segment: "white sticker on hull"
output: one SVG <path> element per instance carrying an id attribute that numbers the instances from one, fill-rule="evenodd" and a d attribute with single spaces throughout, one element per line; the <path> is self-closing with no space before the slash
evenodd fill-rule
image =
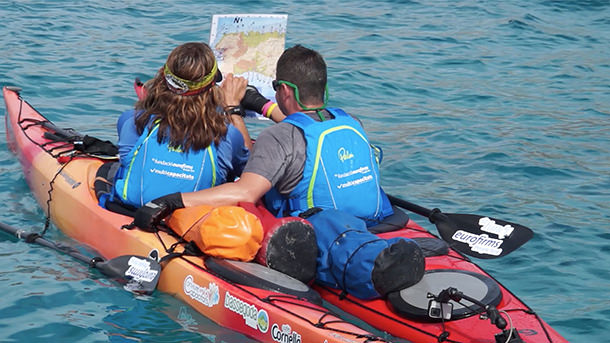
<path id="1" fill-rule="evenodd" d="M 301 335 L 295 331 L 292 331 L 291 326 L 287 324 L 281 325 L 281 331 L 278 324 L 273 324 L 271 331 L 272 339 L 277 342 L 284 343 L 301 343 Z"/>
<path id="2" fill-rule="evenodd" d="M 203 287 L 195 283 L 193 277 L 189 274 L 184 280 L 183 286 L 183 290 L 185 294 L 193 299 L 198 302 L 208 307 L 212 307 L 219 303 L 219 289 L 217 285 L 213 282 L 208 284 L 208 287 Z"/>
<path id="3" fill-rule="evenodd" d="M 246 325 L 256 330 L 256 329 L 263 333 L 267 333 L 270 321 L 268 313 L 265 309 L 257 309 L 256 306 L 250 304 L 234 296 L 227 291 L 225 295 L 224 307 L 241 316 L 244 320 Z"/>
<path id="4" fill-rule="evenodd" d="M 227 291 L 225 295 L 224 307 L 231 311 L 240 315 L 244 318 L 246 325 L 251 327 L 258 330 L 257 318 L 258 312 L 256 306 L 249 304 L 242 300 L 232 295 Z"/>

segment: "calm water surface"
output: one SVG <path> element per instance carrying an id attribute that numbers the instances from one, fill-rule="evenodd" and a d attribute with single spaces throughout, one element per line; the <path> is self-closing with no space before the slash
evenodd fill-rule
<path id="1" fill-rule="evenodd" d="M 0 1 L 0 85 L 20 85 L 24 97 L 56 123 L 107 139 L 116 139 L 114 125 L 118 114 L 134 104 L 133 77 L 151 78 L 173 47 L 187 41 L 208 41 L 211 15 L 226 13 L 276 13 L 289 15 L 287 46 L 300 43 L 318 50 L 328 59 L 331 102 L 361 117 L 373 141 L 384 148 L 383 183 L 388 192 L 429 208 L 438 207 L 447 212 L 486 214 L 532 227 L 536 236 L 524 246 L 505 258 L 479 262 L 571 342 L 606 342 L 610 323 L 610 208 L 610 4 L 606 1 L 581 0 L 549 1 L 323 1 L 314 3 L 279 1 L 220 1 L 86 1 Z M 0 342 L 94 342 L 244 342 L 248 339 L 217 326 L 170 296 L 158 293 L 148 298 L 137 298 L 67 257 L 0 236 Z M 26 184 L 18 163 L 8 151 L 4 134 L 0 139 L 0 221 L 39 232 L 45 219 Z M 52 227 L 47 237 L 70 243 L 69 239 Z M 255 135 L 265 124 L 252 124 Z"/>

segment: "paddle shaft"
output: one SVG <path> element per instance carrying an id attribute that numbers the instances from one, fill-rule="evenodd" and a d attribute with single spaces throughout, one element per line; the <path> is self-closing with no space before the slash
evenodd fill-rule
<path id="1" fill-rule="evenodd" d="M 92 267 L 96 266 L 97 262 L 102 260 L 96 258 L 91 258 L 80 253 L 70 248 L 63 246 L 58 245 L 40 236 L 31 236 L 37 234 L 30 233 L 24 230 L 16 228 L 4 223 L 0 222 L 0 229 L 1 229 L 29 243 L 35 243 L 42 246 L 50 248 L 54 250 L 68 255 L 74 258 L 87 264 Z"/>
<path id="2" fill-rule="evenodd" d="M 403 208 L 425 217 L 430 218 L 431 213 L 432 215 L 432 210 L 423 207 L 418 205 L 396 197 L 388 194 L 389 195 L 387 195 L 391 203 L 395 205 Z"/>
<path id="3" fill-rule="evenodd" d="M 39 124 L 48 129 L 53 131 L 56 135 L 65 139 L 70 138 L 79 139 L 83 139 L 83 136 L 79 133 L 71 129 L 66 130 L 58 127 L 52 123 L 48 121 L 44 121 Z"/>

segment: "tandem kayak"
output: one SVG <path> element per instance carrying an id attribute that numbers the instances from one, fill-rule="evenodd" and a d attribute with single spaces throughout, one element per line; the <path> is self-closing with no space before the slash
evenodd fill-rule
<path id="1" fill-rule="evenodd" d="M 191 306 L 200 313 L 222 326 L 263 342 L 372 342 L 384 340 L 338 317 L 309 296 L 313 291 L 306 285 L 284 275 L 273 275 L 274 270 L 252 263 L 240 263 L 226 264 L 221 260 L 211 261 L 202 256 L 179 256 L 164 263 L 158 284 L 159 290 L 173 295 Z M 3 94 L 6 105 L 6 129 L 8 147 L 19 158 L 26 180 L 39 204 L 57 227 L 67 235 L 89 246 L 108 260 L 131 254 L 149 257 L 153 251 L 160 259 L 169 254 L 167 248 L 180 243 L 176 237 L 165 232 L 151 233 L 136 229 L 123 228 L 132 222 L 133 218 L 106 210 L 99 206 L 93 190 L 93 184 L 97 170 L 104 162 L 104 158 L 82 155 L 70 144 L 55 141 L 51 138 L 57 135 L 49 121 L 19 96 L 18 90 L 4 87 Z M 270 275 L 273 280 L 286 280 L 287 286 L 279 292 L 269 287 L 255 287 L 236 283 L 219 274 L 227 268 L 244 275 Z"/>
<path id="2" fill-rule="evenodd" d="M 224 260 L 201 256 L 182 255 L 164 261 L 182 242 L 176 236 L 166 232 L 152 233 L 129 227 L 134 218 L 100 208 L 93 190 L 93 183 L 98 169 L 108 157 L 80 153 L 76 143 L 59 142 L 51 138 L 61 134 L 57 128 L 20 96 L 18 89 L 3 87 L 3 94 L 7 108 L 6 125 L 8 146 L 19 158 L 27 182 L 40 205 L 56 226 L 69 236 L 89 246 L 108 259 L 133 254 L 158 257 L 163 261 L 158 290 L 172 294 L 218 324 L 263 342 L 384 342 L 389 340 L 342 318 L 354 316 L 370 326 L 409 342 L 567 342 L 529 307 L 466 256 L 441 233 L 442 239 L 425 230 L 404 214 L 400 226 L 390 221 L 373 229 L 380 238 L 405 237 L 413 239 L 425 250 L 426 272 L 422 280 L 414 286 L 390 294 L 387 299 L 367 300 L 358 299 L 339 290 L 314 284 L 313 289 L 297 280 L 259 264 Z M 286 224 L 281 219 L 271 218 L 261 205 L 251 205 L 248 209 L 257 211 L 266 231 L 271 227 Z M 409 203 L 393 198 L 394 205 L 409 208 Z M 490 218 L 482 224 L 501 229 L 511 227 L 489 224 Z M 415 212 L 421 214 L 425 209 L 416 207 Z"/>

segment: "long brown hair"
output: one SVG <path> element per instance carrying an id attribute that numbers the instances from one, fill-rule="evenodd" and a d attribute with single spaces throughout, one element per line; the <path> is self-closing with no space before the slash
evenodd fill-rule
<path id="1" fill-rule="evenodd" d="M 159 124 L 158 134 L 158 143 L 169 142 L 170 147 L 184 151 L 205 149 L 213 143 L 218 144 L 222 138 L 226 135 L 229 119 L 223 110 L 223 94 L 213 81 L 199 92 L 188 92 L 196 94 L 179 94 L 172 86 L 166 78 L 167 72 L 172 77 L 194 83 L 204 80 L 214 69 L 216 65 L 215 57 L 211 49 L 207 44 L 191 42 L 178 46 L 169 54 L 165 66 L 160 70 L 147 88 L 147 94 L 144 99 L 136 103 L 135 108 L 143 111 L 136 119 L 136 126 L 139 134 L 143 133 L 145 128 Z"/>

